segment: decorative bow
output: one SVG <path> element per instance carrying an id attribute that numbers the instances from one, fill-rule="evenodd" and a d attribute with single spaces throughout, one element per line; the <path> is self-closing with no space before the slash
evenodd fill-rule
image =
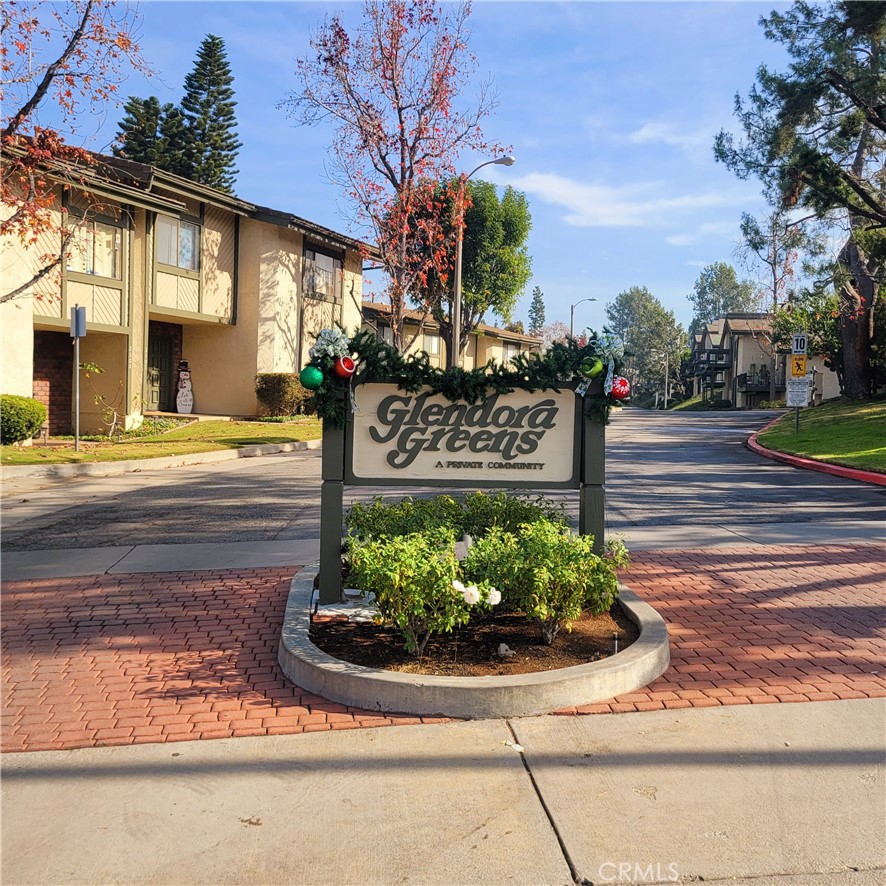
<path id="1" fill-rule="evenodd" d="M 316 343 L 309 349 L 310 358 L 317 358 L 327 355 L 333 357 L 343 357 L 349 355 L 349 345 L 350 341 L 347 336 L 340 328 L 326 328 L 319 333 Z"/>
<path id="2" fill-rule="evenodd" d="M 607 372 L 604 384 L 604 394 L 609 395 L 612 391 L 615 367 L 615 361 L 622 358 L 624 354 L 624 343 L 619 337 L 611 333 L 604 333 L 595 343 L 596 347 L 602 358 L 607 364 Z"/>

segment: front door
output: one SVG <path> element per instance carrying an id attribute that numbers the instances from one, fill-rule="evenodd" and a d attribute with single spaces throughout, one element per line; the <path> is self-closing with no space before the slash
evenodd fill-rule
<path id="1" fill-rule="evenodd" d="M 148 401 L 147 410 L 152 411 L 173 412 L 173 337 L 166 335 L 154 335 L 149 337 L 148 360 Z"/>

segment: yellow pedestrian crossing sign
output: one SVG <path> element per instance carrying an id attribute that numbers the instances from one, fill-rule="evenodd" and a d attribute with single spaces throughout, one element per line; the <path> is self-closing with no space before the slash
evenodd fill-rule
<path id="1" fill-rule="evenodd" d="M 801 377 L 807 375 L 807 358 L 805 354 L 793 354 L 791 357 L 791 377 Z"/>

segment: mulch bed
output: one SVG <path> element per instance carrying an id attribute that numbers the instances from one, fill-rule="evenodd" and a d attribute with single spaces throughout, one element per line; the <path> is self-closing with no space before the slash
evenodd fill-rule
<path id="1" fill-rule="evenodd" d="M 343 620 L 314 620 L 310 630 L 310 639 L 318 647 L 334 657 L 357 665 L 407 673 L 444 676 L 492 676 L 546 671 L 602 660 L 613 653 L 613 637 L 617 634 L 619 652 L 632 643 L 640 636 L 637 629 L 616 603 L 608 613 L 597 616 L 586 614 L 573 624 L 571 632 L 561 631 L 551 646 L 544 646 L 538 626 L 520 614 L 499 614 L 473 618 L 470 623 L 449 634 L 431 638 L 420 660 L 405 650 L 403 637 L 395 629 L 370 623 L 356 623 Z M 504 660 L 498 656 L 498 647 L 503 642 L 517 654 Z"/>

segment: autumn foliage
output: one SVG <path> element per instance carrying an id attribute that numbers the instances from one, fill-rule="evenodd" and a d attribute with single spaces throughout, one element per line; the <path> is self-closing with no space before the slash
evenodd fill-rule
<path id="1" fill-rule="evenodd" d="M 84 170 L 95 163 L 94 155 L 86 149 L 83 123 L 89 112 L 97 112 L 114 100 L 125 72 L 131 68 L 148 72 L 133 37 L 137 17 L 128 6 L 119 6 L 111 0 L 70 0 L 66 3 L 26 3 L 8 0 L 2 4 L 2 43 L 0 47 L 0 71 L 4 114 L 1 134 L 3 167 L 0 188 L 4 210 L 0 223 L 0 235 L 11 236 L 30 248 L 45 234 L 58 233 L 58 250 L 41 257 L 32 279 L 0 295 L 0 304 L 24 294 L 61 264 L 73 233 L 74 222 L 50 211 L 58 196 L 56 181 L 63 181 L 67 187 L 82 185 Z"/>
<path id="2" fill-rule="evenodd" d="M 486 142 L 480 125 L 496 104 L 487 84 L 481 85 L 477 96 L 470 102 L 464 96 L 478 65 L 468 46 L 470 4 L 444 4 L 429 0 L 367 0 L 360 25 L 350 33 L 337 15 L 326 20 L 311 41 L 312 54 L 296 62 L 297 87 L 282 104 L 302 125 L 330 122 L 336 129 L 330 150 L 330 178 L 341 187 L 358 225 L 371 233 L 389 279 L 388 290 L 395 347 L 402 348 L 403 316 L 409 298 L 425 286 L 430 273 L 447 274 L 441 209 L 452 204 L 452 194 L 441 192 L 440 183 L 454 180 L 461 152 L 472 151 L 487 156 L 501 153 L 503 147 Z"/>

